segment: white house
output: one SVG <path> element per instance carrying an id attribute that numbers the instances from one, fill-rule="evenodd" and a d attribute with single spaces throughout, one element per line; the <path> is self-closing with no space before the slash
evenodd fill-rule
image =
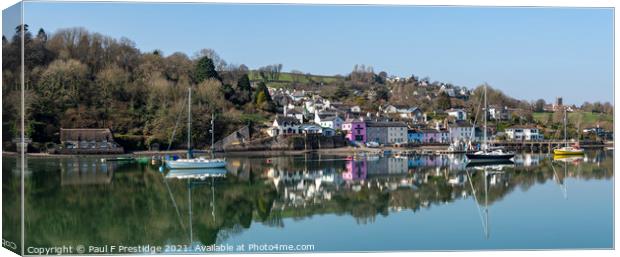
<path id="1" fill-rule="evenodd" d="M 460 123 L 452 124 L 448 126 L 448 130 L 450 139 L 450 141 L 454 142 L 461 141 L 461 142 L 474 141 L 475 139 L 475 130 L 473 126 L 471 124 L 462 122 Z"/>
<path id="2" fill-rule="evenodd" d="M 451 109 L 446 110 L 446 113 L 450 116 L 451 116 L 455 117 L 457 121 L 462 121 L 467 119 L 467 114 L 464 110 L 451 108 Z"/>
<path id="3" fill-rule="evenodd" d="M 511 118 L 511 114 L 509 110 L 506 106 L 502 107 L 493 106 L 489 106 L 489 113 L 488 111 L 489 116 L 488 117 L 493 120 L 507 120 Z"/>
<path id="4" fill-rule="evenodd" d="M 303 91 L 295 91 L 290 94 L 291 99 L 296 102 L 302 101 L 302 100 L 306 99 L 306 95 L 305 91 L 301 90 Z"/>
<path id="5" fill-rule="evenodd" d="M 543 135 L 537 127 L 531 126 L 513 126 L 505 129 L 505 133 L 508 140 L 523 141 L 535 141 L 544 139 Z"/>
<path id="6" fill-rule="evenodd" d="M 352 106 L 350 109 L 351 112 L 354 113 L 361 113 L 361 107 L 358 105 L 354 105 L 356 106 Z"/>
<path id="7" fill-rule="evenodd" d="M 275 136 L 289 134 L 296 134 L 300 133 L 299 129 L 299 125 L 301 124 L 297 118 L 293 117 L 282 116 L 278 115 L 274 121 L 271 128 L 267 131 L 270 136 Z"/>
<path id="8" fill-rule="evenodd" d="M 316 110 L 315 111 L 314 123 L 319 125 L 322 127 L 330 128 L 334 130 L 340 130 L 344 121 L 344 120 L 337 115 L 336 114 L 320 113 Z"/>

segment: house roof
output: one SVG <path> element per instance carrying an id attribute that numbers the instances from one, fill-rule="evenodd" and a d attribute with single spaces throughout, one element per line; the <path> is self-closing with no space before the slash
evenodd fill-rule
<path id="1" fill-rule="evenodd" d="M 90 128 L 80 128 L 70 129 L 60 128 L 60 141 L 103 141 L 107 140 L 109 141 L 113 140 L 113 136 L 109 128 L 100 128 L 96 129 Z"/>
<path id="2" fill-rule="evenodd" d="M 406 127 L 408 126 L 404 123 L 398 122 L 382 122 L 368 121 L 366 124 L 367 127 Z"/>
<path id="3" fill-rule="evenodd" d="M 340 117 L 336 116 L 327 116 L 322 118 L 321 117 L 321 121 L 334 121 L 338 118 Z"/>
<path id="4" fill-rule="evenodd" d="M 534 129 L 538 128 L 534 125 L 516 125 L 512 126 L 505 129 Z"/>
<path id="5" fill-rule="evenodd" d="M 285 116 L 278 115 L 276 118 L 276 122 L 279 124 L 288 123 L 295 125 L 299 125 L 300 123 L 300 122 L 297 118 L 293 117 Z"/>

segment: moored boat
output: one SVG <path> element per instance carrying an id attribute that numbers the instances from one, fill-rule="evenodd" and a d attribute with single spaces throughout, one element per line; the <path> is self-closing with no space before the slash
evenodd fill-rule
<path id="1" fill-rule="evenodd" d="M 509 160 L 514 157 L 515 154 L 511 152 L 506 152 L 500 148 L 492 148 L 488 146 L 487 139 L 487 117 L 486 113 L 488 108 L 487 104 L 486 85 L 485 83 L 484 88 L 484 108 L 485 112 L 484 117 L 483 143 L 480 151 L 472 153 L 467 153 L 466 155 L 470 162 L 494 162 L 500 160 Z"/>
<path id="2" fill-rule="evenodd" d="M 565 107 L 564 112 L 564 146 L 553 150 L 554 155 L 584 155 L 584 149 L 580 148 L 578 144 L 571 146 L 568 145 L 567 134 L 567 111 Z"/>
<path id="3" fill-rule="evenodd" d="M 170 160 L 166 161 L 166 166 L 171 169 L 194 169 L 217 168 L 224 168 L 226 165 L 226 160 L 222 158 L 213 158 L 213 150 L 212 153 L 212 159 L 207 159 L 202 157 L 198 158 L 193 158 L 192 150 L 191 145 L 191 88 L 189 88 L 188 93 L 188 135 L 187 139 L 188 147 L 187 158 L 174 160 Z M 213 127 L 213 116 L 211 121 L 212 129 L 211 128 L 212 135 L 212 146 L 213 144 L 213 136 L 214 132 Z"/>

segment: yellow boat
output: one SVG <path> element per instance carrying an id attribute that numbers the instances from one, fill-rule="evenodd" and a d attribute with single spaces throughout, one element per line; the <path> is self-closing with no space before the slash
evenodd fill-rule
<path id="1" fill-rule="evenodd" d="M 584 155 L 584 151 L 583 149 L 579 147 L 578 143 L 574 146 L 570 146 L 568 145 L 567 136 L 567 126 L 566 128 L 567 120 L 567 111 L 568 110 L 564 109 L 564 147 L 557 148 L 553 150 L 554 155 Z"/>
<path id="2" fill-rule="evenodd" d="M 580 148 L 571 147 L 569 146 L 565 146 L 567 147 L 563 147 L 555 149 L 554 150 L 554 154 L 557 155 L 584 155 L 584 149 Z"/>

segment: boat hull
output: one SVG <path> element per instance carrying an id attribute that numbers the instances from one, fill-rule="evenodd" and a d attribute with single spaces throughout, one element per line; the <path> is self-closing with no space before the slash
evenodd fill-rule
<path id="1" fill-rule="evenodd" d="M 482 162 L 488 161 L 489 162 L 493 162 L 500 161 L 509 160 L 514 157 L 514 154 L 503 154 L 499 155 L 481 154 L 469 153 L 471 154 L 466 154 L 467 158 L 471 161 Z"/>
<path id="2" fill-rule="evenodd" d="M 558 149 L 554 149 L 554 154 L 557 155 L 583 155 L 584 153 L 583 149 L 575 150 L 568 150 Z"/>
<path id="3" fill-rule="evenodd" d="M 166 161 L 166 166 L 170 169 L 208 169 L 221 168 L 225 168 L 227 162 L 223 161 L 213 161 L 203 162 L 195 161 L 197 162 L 177 161 Z"/>

